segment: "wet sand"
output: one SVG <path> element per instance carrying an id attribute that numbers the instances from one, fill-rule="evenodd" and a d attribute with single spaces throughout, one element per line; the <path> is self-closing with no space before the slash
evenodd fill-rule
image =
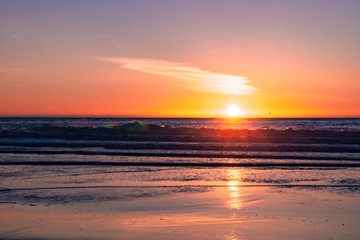
<path id="1" fill-rule="evenodd" d="M 176 170 L 163 169 L 156 172 L 150 172 L 152 181 L 143 176 L 145 170 L 141 169 L 138 180 L 126 181 L 120 179 L 120 173 L 112 174 L 90 173 L 89 169 L 82 174 L 75 171 L 62 171 L 54 167 L 59 173 L 52 178 L 50 173 L 35 166 L 31 171 L 24 166 L 23 172 L 33 172 L 27 176 L 5 177 L 0 195 L 0 239 L 224 239 L 228 240 L 243 239 L 340 239 L 344 240 L 359 239 L 360 233 L 360 192 L 357 186 L 322 185 L 288 185 L 244 184 L 241 178 L 246 175 L 266 174 L 265 170 L 233 168 L 220 168 L 216 174 L 218 181 L 211 181 L 190 179 L 179 181 L 164 180 L 164 176 L 172 176 Z M 194 176 L 211 171 L 206 169 L 184 169 L 181 174 L 187 177 L 190 173 Z M 9 170 L 3 169 L 3 176 L 14 174 L 15 170 L 8 166 Z M 136 176 L 136 168 L 128 168 L 129 174 Z M 280 172 L 285 170 L 273 170 Z"/>

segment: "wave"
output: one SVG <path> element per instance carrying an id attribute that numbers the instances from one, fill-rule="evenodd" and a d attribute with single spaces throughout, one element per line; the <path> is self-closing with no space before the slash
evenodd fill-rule
<path id="1" fill-rule="evenodd" d="M 0 165 L 6 166 L 9 165 L 15 165 L 46 166 L 132 166 L 155 167 L 208 167 L 212 168 L 221 167 L 244 167 L 242 168 L 251 167 L 292 167 L 290 168 L 299 167 L 306 167 L 337 168 L 342 167 L 347 168 L 349 167 L 356 168 L 360 167 L 360 163 L 347 163 L 341 162 L 337 163 L 309 162 L 296 163 L 282 162 L 256 162 L 252 163 L 246 162 L 138 162 L 117 162 L 109 161 L 111 162 L 101 161 L 32 161 L 24 162 L 10 161 L 6 162 L 0 162 Z"/>
<path id="2" fill-rule="evenodd" d="M 105 151 L 98 149 L 74 149 L 70 148 L 64 149 L 40 148 L 42 149 L 32 148 L 0 148 L 0 154 L 31 154 L 54 155 L 77 155 L 112 156 L 125 156 L 148 157 L 167 157 L 190 158 L 221 158 L 244 159 L 281 159 L 304 160 L 318 160 L 325 161 L 323 160 L 334 161 L 338 160 L 345 161 L 360 161 L 360 154 L 334 153 L 323 153 L 325 152 L 316 153 L 298 152 L 300 153 L 282 152 L 255 152 L 227 151 L 211 151 L 193 150 L 189 151 L 179 150 L 172 151 L 156 150 L 127 150 Z"/>
<path id="3" fill-rule="evenodd" d="M 227 151 L 256 152 L 309 152 L 316 153 L 320 152 L 337 153 L 360 153 L 360 146 L 356 144 L 304 144 L 282 143 L 275 144 L 267 143 L 237 143 L 209 142 L 172 142 L 150 141 L 101 141 L 93 140 L 89 141 L 79 140 L 62 140 L 36 139 L 32 138 L 24 139 L 12 139 L 6 138 L 4 139 L 0 139 L 0 149 L 14 149 L 19 148 L 23 149 L 30 148 L 82 148 L 96 148 L 105 149 L 109 151 L 114 150 L 127 150 L 131 149 L 136 150 L 178 150 L 189 151 L 193 150 L 212 151 Z"/>
<path id="4" fill-rule="evenodd" d="M 102 126 L 84 127 L 51 125 L 46 123 L 39 126 L 24 128 L 0 129 L 0 138 L 34 138 L 38 139 L 45 138 L 75 140 L 110 140 L 133 141 L 193 142 L 242 142 L 265 143 L 295 143 L 318 144 L 324 143 L 339 144 L 360 144 L 360 131 L 356 130 L 312 130 L 308 129 L 302 130 L 295 130 L 288 128 L 281 130 L 266 128 L 252 130 L 246 129 L 221 129 L 201 127 L 180 127 L 154 124 L 152 123 L 142 123 L 138 121 L 133 121 L 125 124 L 115 125 L 111 124 Z"/>
<path id="5" fill-rule="evenodd" d="M 229 188 L 229 185 L 213 184 L 203 184 L 199 185 L 191 184 L 184 184 L 180 185 L 160 185 L 162 186 L 154 185 L 104 185 L 74 186 L 48 187 L 40 187 L 18 188 L 6 188 L 0 189 L 0 192 L 26 191 L 53 190 L 58 190 L 81 189 L 148 189 L 155 188 L 153 189 L 159 188 L 163 189 L 170 188 L 170 189 L 177 188 Z M 241 188 L 266 187 L 274 187 L 297 188 L 356 188 L 360 188 L 360 184 L 241 184 L 237 185 L 232 185 L 232 187 Z M 16 203 L 14 202 L 0 202 L 3 203 Z"/>

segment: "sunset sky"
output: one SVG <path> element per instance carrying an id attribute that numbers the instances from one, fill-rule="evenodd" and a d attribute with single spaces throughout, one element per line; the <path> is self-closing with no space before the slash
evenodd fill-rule
<path id="1" fill-rule="evenodd" d="M 360 117 L 360 1 L 356 0 L 250 0 L 246 1 L 238 0 L 159 0 L 99 1 L 87 0 L 79 1 L 1 0 L 0 5 L 0 116 L 116 116 L 139 117 L 224 117 L 229 106 L 237 106 L 242 117 Z"/>

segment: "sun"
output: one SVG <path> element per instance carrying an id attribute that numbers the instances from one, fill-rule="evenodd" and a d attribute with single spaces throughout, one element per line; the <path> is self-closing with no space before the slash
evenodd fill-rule
<path id="1" fill-rule="evenodd" d="M 241 117 L 243 114 L 244 113 L 242 109 L 238 106 L 234 104 L 233 105 L 229 105 L 225 110 L 225 116 L 231 118 Z"/>

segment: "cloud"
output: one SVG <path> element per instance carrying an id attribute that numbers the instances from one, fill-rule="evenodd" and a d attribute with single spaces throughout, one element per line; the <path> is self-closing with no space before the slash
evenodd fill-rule
<path id="1" fill-rule="evenodd" d="M 27 68 L 15 67 L 1 67 L 0 65 L 0 74 L 36 74 L 40 72 L 39 70 Z"/>
<path id="2" fill-rule="evenodd" d="M 250 85 L 248 80 L 241 76 L 222 74 L 209 72 L 196 67 L 192 67 L 182 63 L 162 60 L 154 59 L 130 58 L 119 58 L 103 57 L 99 60 L 121 64 L 123 68 L 154 74 L 163 75 L 183 80 L 179 84 L 179 86 L 196 91 L 217 93 L 235 95 L 248 95 L 258 90 L 258 89 Z"/>
<path id="3" fill-rule="evenodd" d="M 346 101 L 350 99 L 346 97 L 331 96 L 327 95 L 315 94 L 282 94 L 282 96 L 288 97 L 305 98 L 309 98 L 322 100 L 335 101 Z"/>
<path id="4" fill-rule="evenodd" d="M 104 39 L 109 39 L 111 36 L 111 34 L 105 34 L 101 35 L 97 35 L 91 36 L 80 38 L 79 38 L 76 40 L 83 41 L 90 41 Z"/>
<path id="5" fill-rule="evenodd" d="M 19 35 L 17 34 L 14 34 L 13 36 L 12 34 L 12 38 L 16 40 L 20 40 L 23 38 Z"/>

